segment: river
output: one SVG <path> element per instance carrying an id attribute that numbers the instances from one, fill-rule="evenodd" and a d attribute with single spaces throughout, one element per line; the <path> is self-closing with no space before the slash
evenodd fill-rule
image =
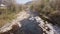
<path id="1" fill-rule="evenodd" d="M 48 23 L 48 21 L 45 21 L 38 16 L 38 12 L 36 11 L 32 11 L 28 9 L 25 10 L 27 11 L 20 12 L 17 17 L 17 18 L 12 21 L 12 24 L 9 24 L 9 23 L 5 25 L 1 28 L 0 27 L 0 32 L 5 32 L 11 30 L 13 25 L 16 24 L 18 24 L 19 27 L 17 31 L 15 32 L 10 32 L 14 34 L 20 34 L 20 29 L 23 33 L 24 31 L 24 34 L 60 34 L 60 27 L 56 25 L 52 25 L 51 23 Z M 17 29 L 17 28 L 16 27 L 16 29 Z M 10 34 L 10 33 L 9 33 L 9 34 Z"/>

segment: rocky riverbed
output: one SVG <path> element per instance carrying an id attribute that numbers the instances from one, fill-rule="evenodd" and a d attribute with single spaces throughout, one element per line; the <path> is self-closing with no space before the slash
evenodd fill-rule
<path id="1" fill-rule="evenodd" d="M 38 12 L 34 11 L 35 12 L 28 10 L 27 11 L 23 11 L 18 14 L 17 13 L 17 18 L 15 19 L 10 23 L 8 23 L 1 28 L 0 29 L 0 34 L 60 34 L 60 27 L 56 26 L 58 25 L 53 25 L 50 23 L 47 22 L 49 21 L 45 21 L 38 16 Z"/>

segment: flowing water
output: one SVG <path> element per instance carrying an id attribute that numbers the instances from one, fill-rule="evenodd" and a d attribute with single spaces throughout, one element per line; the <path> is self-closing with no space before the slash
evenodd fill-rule
<path id="1" fill-rule="evenodd" d="M 13 24 L 15 24 L 15 22 L 19 22 L 17 23 L 19 27 L 20 28 L 22 28 L 19 30 L 21 30 L 26 34 L 60 34 L 60 27 L 56 26 L 58 25 L 53 25 L 49 23 L 48 22 L 43 20 L 38 16 L 38 12 L 29 10 L 28 8 L 25 14 L 25 12 L 20 13 L 19 16 L 19 18 L 18 16 L 16 20 L 13 20 L 12 24 L 13 22 L 12 26 L 10 23 L 11 26 L 7 26 L 10 24 L 5 25 L 4 27 L 0 28 L 0 31 L 4 32 L 11 29 Z M 21 33 L 16 33 L 19 34 Z M 6 27 L 6 28 L 5 29 L 5 27 Z M 9 29 L 9 27 L 10 27 L 10 28 Z M 8 29 L 7 30 L 7 28 L 8 28 Z M 20 31 L 19 31 L 19 32 L 20 32 Z"/>
<path id="2" fill-rule="evenodd" d="M 53 24 L 46 22 L 48 21 L 43 22 L 45 21 L 41 19 L 38 15 L 39 13 L 36 11 L 34 12 L 30 10 L 27 12 L 29 13 L 31 17 L 30 20 L 32 20 L 36 19 L 37 22 L 39 22 L 39 26 L 44 30 L 42 31 L 46 31 L 43 33 L 48 34 L 60 34 L 60 27 L 56 25 L 51 25 Z"/>

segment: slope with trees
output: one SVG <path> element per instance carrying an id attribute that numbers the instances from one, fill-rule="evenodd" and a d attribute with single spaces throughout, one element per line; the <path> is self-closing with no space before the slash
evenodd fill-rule
<path id="1" fill-rule="evenodd" d="M 30 8 L 31 10 L 38 11 L 40 15 L 41 16 L 42 16 L 44 20 L 49 20 L 51 22 L 55 24 L 56 24 L 60 25 L 60 20 L 59 22 L 60 18 L 60 0 L 33 0 L 32 4 L 29 5 L 31 5 Z M 46 18 L 47 19 L 45 19 L 45 18 Z"/>

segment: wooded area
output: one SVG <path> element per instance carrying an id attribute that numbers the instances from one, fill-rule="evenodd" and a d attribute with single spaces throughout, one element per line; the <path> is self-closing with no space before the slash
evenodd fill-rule
<path id="1" fill-rule="evenodd" d="M 51 21 L 56 24 L 59 24 L 60 26 L 60 0 L 33 0 L 32 4 L 30 4 L 30 6 L 31 10 L 36 11 L 38 11 L 41 17 L 41 14 L 43 16 L 47 16 L 45 17 L 43 17 L 43 19 L 47 17 L 49 17 L 47 19 Z"/>

